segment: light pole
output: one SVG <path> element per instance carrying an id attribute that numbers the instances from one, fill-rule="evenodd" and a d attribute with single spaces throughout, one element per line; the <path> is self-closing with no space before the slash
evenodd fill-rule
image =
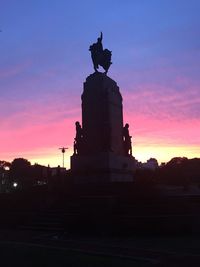
<path id="1" fill-rule="evenodd" d="M 63 169 L 64 167 L 64 154 L 66 149 L 69 149 L 67 147 L 58 148 L 61 150 L 61 151 L 63 155 Z"/>

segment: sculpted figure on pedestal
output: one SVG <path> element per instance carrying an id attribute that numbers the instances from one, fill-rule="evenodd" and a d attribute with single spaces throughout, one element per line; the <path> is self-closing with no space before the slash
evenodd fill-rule
<path id="1" fill-rule="evenodd" d="M 83 139 L 83 131 L 81 126 L 79 122 L 78 121 L 75 123 L 76 131 L 76 135 L 74 141 L 74 154 L 80 154 L 82 149 L 83 141 L 82 143 Z"/>
<path id="2" fill-rule="evenodd" d="M 91 50 L 91 55 L 95 72 L 98 72 L 99 65 L 103 67 L 105 71 L 106 75 L 107 73 L 109 68 L 112 63 L 111 60 L 111 56 L 112 52 L 107 49 L 103 50 L 103 46 L 102 43 L 103 35 L 101 31 L 100 37 L 97 40 L 97 42 L 92 44 L 89 49 L 90 52 Z"/>
<path id="3" fill-rule="evenodd" d="M 129 135 L 129 125 L 127 122 L 123 128 L 123 140 L 125 153 L 128 157 L 128 155 L 132 155 L 132 149 L 131 140 L 132 136 Z"/>

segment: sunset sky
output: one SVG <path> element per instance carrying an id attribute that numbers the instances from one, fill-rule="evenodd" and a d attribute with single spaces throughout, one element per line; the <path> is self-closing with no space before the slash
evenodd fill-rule
<path id="1" fill-rule="evenodd" d="M 157 158 L 159 162 L 167 161 L 176 156 L 185 156 L 189 158 L 200 157 L 200 0 L 105 0 L 98 1 L 83 0 L 0 0 L 0 68 L 0 160 L 12 161 L 14 158 L 21 157 L 28 159 L 33 163 L 55 166 L 62 163 L 62 156 L 58 148 L 64 146 L 69 148 L 66 154 L 66 166 L 69 167 L 69 160 L 72 153 L 73 140 L 75 133 L 74 123 L 81 120 L 81 95 L 85 78 L 93 72 L 92 62 L 88 48 L 96 40 L 101 30 L 104 34 L 103 45 L 112 51 L 112 60 L 113 64 L 108 72 L 108 76 L 115 80 L 120 88 L 123 100 L 124 123 L 128 122 L 130 126 L 130 132 L 133 137 L 133 154 L 138 160 L 145 161 L 151 157 Z"/>

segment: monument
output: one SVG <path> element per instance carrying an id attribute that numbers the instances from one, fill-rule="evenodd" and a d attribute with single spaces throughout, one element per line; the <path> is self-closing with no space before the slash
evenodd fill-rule
<path id="1" fill-rule="evenodd" d="M 74 141 L 74 153 L 71 157 L 71 170 L 75 183 L 92 183 L 113 182 L 134 181 L 133 172 L 135 168 L 135 160 L 132 155 L 131 142 L 131 137 L 129 134 L 129 125 L 127 124 L 123 127 L 123 112 L 122 97 L 116 82 L 106 75 L 111 64 L 111 52 L 107 49 L 103 49 L 102 41 L 103 37 L 102 32 L 100 36 L 97 40 L 97 42 L 90 46 L 91 55 L 95 72 L 86 78 L 82 95 L 82 127 L 78 120 L 75 124 L 76 130 L 76 135 Z M 103 73 L 98 71 L 99 66 L 103 67 L 106 73 Z"/>

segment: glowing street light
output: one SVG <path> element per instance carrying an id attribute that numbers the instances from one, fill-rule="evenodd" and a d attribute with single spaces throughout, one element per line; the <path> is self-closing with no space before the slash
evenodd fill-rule
<path id="1" fill-rule="evenodd" d="M 15 188 L 19 185 L 15 182 L 13 184 L 14 189 Z"/>

